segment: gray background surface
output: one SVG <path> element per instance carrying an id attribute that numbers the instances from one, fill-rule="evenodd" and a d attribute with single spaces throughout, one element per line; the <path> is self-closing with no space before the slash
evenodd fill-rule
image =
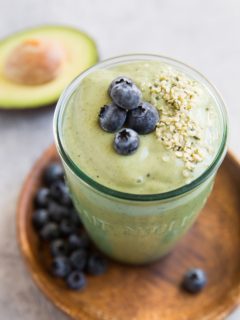
<path id="1" fill-rule="evenodd" d="M 69 24 L 85 30 L 94 37 L 97 42 L 102 59 L 121 54 L 139 52 L 157 53 L 171 56 L 188 63 L 201 71 L 215 84 L 222 94 L 228 107 L 231 126 L 230 146 L 240 158 L 239 128 L 240 124 L 240 107 L 239 103 L 240 95 L 240 42 L 239 38 L 240 22 L 240 2 L 232 0 L 183 0 L 179 1 L 167 0 L 125 0 L 117 1 L 105 0 L 101 1 L 93 0 L 51 0 L 45 1 L 35 0 L 0 0 L 0 36 L 4 36 L 19 29 L 45 23 Z M 20 319 L 29 320 L 68 319 L 59 311 L 41 294 L 32 281 L 20 256 L 15 237 L 15 212 L 17 199 L 23 180 L 34 162 L 48 145 L 53 141 L 51 124 L 53 113 L 53 108 L 45 108 L 40 110 L 28 111 L 0 111 L 0 140 L 1 144 L 0 161 L 0 308 L 0 320 L 13 320 Z M 228 318 L 232 320 L 240 319 L 240 311 Z"/>

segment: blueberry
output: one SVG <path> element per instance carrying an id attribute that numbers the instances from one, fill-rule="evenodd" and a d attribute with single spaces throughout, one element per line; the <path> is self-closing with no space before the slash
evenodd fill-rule
<path id="1" fill-rule="evenodd" d="M 42 227 L 48 223 L 49 219 L 49 215 L 47 210 L 43 209 L 38 209 L 33 213 L 32 222 L 36 230 L 38 230 L 42 228 Z"/>
<path id="2" fill-rule="evenodd" d="M 124 128 L 115 134 L 114 143 L 113 145 L 116 152 L 122 155 L 129 155 L 135 152 L 137 149 L 139 145 L 139 137 L 137 133 L 134 130 L 126 128 Z"/>
<path id="3" fill-rule="evenodd" d="M 113 104 L 105 105 L 100 109 L 99 118 L 99 123 L 102 129 L 108 132 L 115 132 L 122 128 L 123 125 L 126 119 L 127 114 L 126 110 L 123 109 L 112 103 Z"/>
<path id="4" fill-rule="evenodd" d="M 70 212 L 70 214 L 69 218 L 72 223 L 75 227 L 79 227 L 78 228 L 82 226 L 82 223 L 79 215 L 77 211 L 75 211 L 77 210 L 73 208 Z"/>
<path id="5" fill-rule="evenodd" d="M 59 229 L 57 225 L 58 224 L 52 223 L 54 222 L 49 222 L 41 229 L 40 234 L 41 238 L 45 240 L 51 240 L 55 239 L 59 237 Z"/>
<path id="6" fill-rule="evenodd" d="M 52 272 L 54 276 L 59 277 L 64 277 L 68 276 L 71 271 L 71 267 L 69 259 L 63 256 L 57 256 L 59 257 L 55 257 L 52 262 Z"/>
<path id="7" fill-rule="evenodd" d="M 93 253 L 88 259 L 86 268 L 86 272 L 93 275 L 99 275 L 103 273 L 107 270 L 107 260 L 103 257 L 100 255 L 96 253 Z"/>
<path id="8" fill-rule="evenodd" d="M 80 237 L 76 234 L 71 234 L 68 238 L 68 247 L 70 251 L 75 251 L 73 250 L 77 249 L 81 247 L 81 241 Z"/>
<path id="9" fill-rule="evenodd" d="M 85 268 L 87 261 L 87 254 L 85 250 L 83 249 L 78 249 L 71 254 L 69 259 L 73 268 L 76 270 L 80 270 L 81 271 Z"/>
<path id="10" fill-rule="evenodd" d="M 76 271 L 78 270 L 71 272 L 68 276 L 66 280 L 67 284 L 70 289 L 77 290 L 81 289 L 86 286 L 86 279 L 84 275 L 81 271 Z"/>
<path id="11" fill-rule="evenodd" d="M 67 249 L 66 242 L 62 239 L 57 239 L 53 241 L 52 241 L 50 245 L 50 250 L 53 257 L 61 256 L 65 256 L 67 253 Z"/>
<path id="12" fill-rule="evenodd" d="M 130 128 L 131 128 L 140 134 L 146 134 L 151 132 L 155 129 L 156 125 L 159 120 L 159 114 L 156 108 L 150 104 L 146 102 L 143 102 L 139 104 L 139 105 L 136 109 L 129 111 L 127 118 L 126 125 Z"/>
<path id="13" fill-rule="evenodd" d="M 87 235 L 85 234 L 78 236 L 80 235 L 75 234 L 71 234 L 68 238 L 68 247 L 69 251 L 73 251 L 80 248 L 87 248 L 89 245 L 89 239 Z"/>
<path id="14" fill-rule="evenodd" d="M 88 234 L 85 232 L 80 235 L 81 243 L 81 247 L 84 248 L 88 248 L 90 245 L 90 240 Z"/>
<path id="15" fill-rule="evenodd" d="M 57 181 L 65 179 L 64 178 L 64 172 L 62 166 L 58 163 L 51 163 L 45 170 L 43 174 L 43 180 L 46 185 L 49 186 L 53 183 Z"/>
<path id="16" fill-rule="evenodd" d="M 116 78 L 111 82 L 111 83 L 108 89 L 108 93 L 110 97 L 111 95 L 111 91 L 114 86 L 119 84 L 123 82 L 124 82 L 129 85 L 132 85 L 133 83 L 134 82 L 130 79 L 124 76 L 120 76 Z"/>
<path id="17" fill-rule="evenodd" d="M 48 211 L 50 219 L 51 220 L 55 222 L 59 222 L 63 220 L 64 218 L 68 217 L 68 213 L 69 214 L 67 209 L 54 201 L 50 201 L 48 207 Z"/>
<path id="18" fill-rule="evenodd" d="M 50 188 L 50 196 L 59 203 L 65 206 L 71 207 L 72 205 L 72 201 L 70 197 L 69 190 L 65 183 L 61 181 L 56 181 L 58 182 L 53 183 Z"/>
<path id="19" fill-rule="evenodd" d="M 110 84 L 109 90 L 109 94 L 110 96 L 113 100 L 115 104 L 124 109 L 129 110 L 137 108 L 141 100 L 141 92 L 137 86 L 129 79 L 123 76 L 121 76 L 117 78 Z"/>
<path id="20" fill-rule="evenodd" d="M 35 206 L 38 208 L 46 208 L 48 205 L 50 197 L 50 193 L 48 188 L 40 188 L 37 192 L 35 196 L 34 202 L 35 200 Z"/>
<path id="21" fill-rule="evenodd" d="M 191 293 L 197 293 L 201 291 L 206 284 L 207 282 L 207 278 L 205 272 L 201 269 L 190 269 L 184 276 L 184 278 L 182 284 L 183 288 L 187 291 Z"/>
<path id="22" fill-rule="evenodd" d="M 59 227 L 60 232 L 62 236 L 68 236 L 74 232 L 75 231 L 75 227 L 71 221 L 65 219 L 61 221 Z"/>

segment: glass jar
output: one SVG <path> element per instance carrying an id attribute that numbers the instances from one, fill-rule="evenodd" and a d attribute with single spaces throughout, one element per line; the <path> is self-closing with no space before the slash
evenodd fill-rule
<path id="1" fill-rule="evenodd" d="M 126 55 L 101 62 L 81 74 L 72 82 L 59 99 L 54 116 L 54 132 L 56 145 L 65 170 L 67 182 L 75 205 L 81 217 L 83 223 L 94 243 L 107 255 L 119 261 L 134 264 L 141 264 L 151 262 L 167 254 L 192 225 L 205 203 L 211 191 L 216 173 L 226 153 L 228 130 L 228 121 L 225 107 L 222 98 L 213 86 L 199 73 L 190 67 L 178 61 L 165 57 L 153 55 Z M 184 72 L 201 83 L 211 94 L 215 100 L 219 115 L 221 142 L 215 157 L 207 169 L 197 178 L 191 182 L 177 189 L 165 193 L 143 195 L 126 193 L 111 189 L 90 178 L 71 158 L 64 147 L 63 126 L 64 112 L 68 106 L 69 99 L 76 91 L 85 77 L 96 70 L 111 67 L 125 63 L 140 61 L 153 61 L 155 60 L 165 62 Z"/>

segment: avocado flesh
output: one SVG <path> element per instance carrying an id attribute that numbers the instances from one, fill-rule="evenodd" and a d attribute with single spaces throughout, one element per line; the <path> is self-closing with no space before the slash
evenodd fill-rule
<path id="1" fill-rule="evenodd" d="M 98 54 L 96 46 L 93 40 L 86 34 L 74 28 L 63 26 L 44 26 L 26 30 L 12 35 L 0 41 L 0 107 L 8 109 L 35 108 L 47 105 L 50 105 L 56 102 L 65 87 L 80 73 L 94 64 L 98 61 Z M 53 80 L 45 84 L 32 86 L 19 84 L 7 79 L 4 73 L 4 66 L 7 58 L 13 49 L 22 42 L 30 38 L 42 38 L 52 39 L 61 43 L 66 51 L 66 59 L 57 77 Z"/>

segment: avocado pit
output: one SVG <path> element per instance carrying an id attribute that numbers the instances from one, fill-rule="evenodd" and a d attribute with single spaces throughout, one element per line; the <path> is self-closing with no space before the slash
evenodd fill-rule
<path id="1" fill-rule="evenodd" d="M 64 49 L 61 44 L 53 40 L 34 38 L 24 41 L 14 48 L 10 53 L 6 60 L 4 68 L 4 73 L 5 77 L 13 82 L 24 85 L 39 85 L 47 83 L 53 80 L 57 77 L 66 57 Z"/>

